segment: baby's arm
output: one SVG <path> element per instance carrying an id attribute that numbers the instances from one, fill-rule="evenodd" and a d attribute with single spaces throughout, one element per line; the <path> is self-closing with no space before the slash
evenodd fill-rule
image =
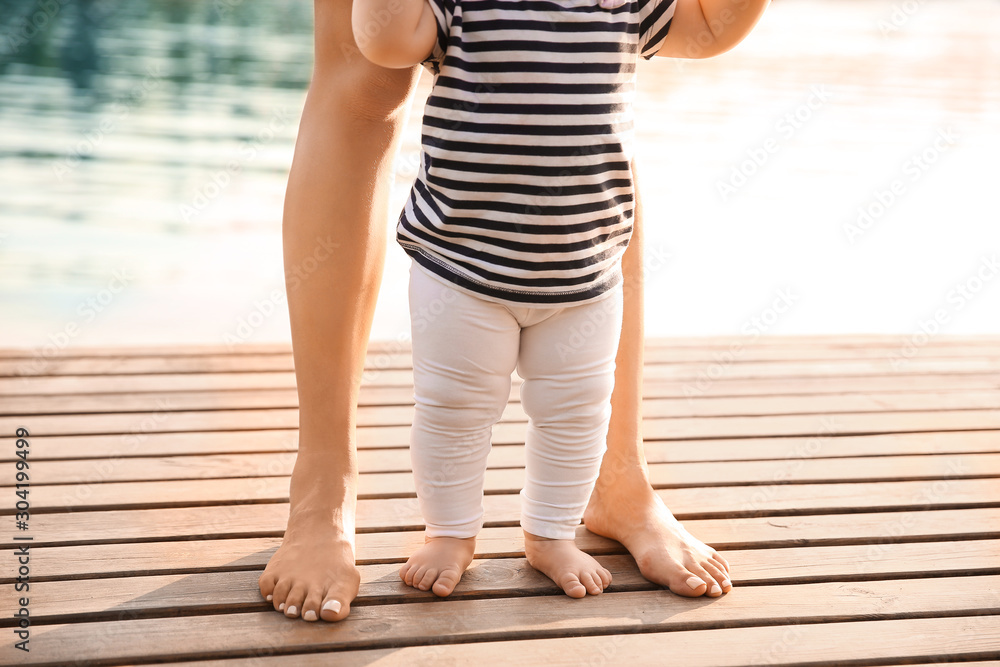
<path id="1" fill-rule="evenodd" d="M 674 0 L 677 4 L 669 31 L 656 55 L 679 58 L 706 58 L 721 54 L 733 48 L 746 37 L 759 20 L 770 0 Z"/>
<path id="2" fill-rule="evenodd" d="M 352 15 L 352 28 L 355 41 L 363 55 L 374 64 L 389 68 L 407 68 L 423 62 L 431 53 L 437 37 L 437 27 L 435 18 L 428 0 L 353 0 Z"/>

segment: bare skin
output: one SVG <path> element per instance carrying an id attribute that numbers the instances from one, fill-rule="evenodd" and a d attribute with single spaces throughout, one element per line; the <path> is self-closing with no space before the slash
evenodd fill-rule
<path id="1" fill-rule="evenodd" d="M 463 574 L 472 562 L 475 550 L 475 538 L 462 539 L 449 537 L 427 537 L 423 546 L 409 558 L 399 571 L 400 579 L 409 586 L 425 591 L 430 590 L 438 596 L 445 597 L 451 594 L 459 582 Z"/>
<path id="2" fill-rule="evenodd" d="M 283 240 L 300 417 L 298 458 L 291 477 L 289 522 L 282 543 L 259 578 L 260 594 L 287 617 L 331 621 L 345 619 L 359 586 L 354 537 L 357 482 L 355 420 L 358 392 L 384 259 L 390 161 L 399 140 L 404 109 L 416 83 L 418 68 L 389 70 L 372 64 L 358 53 L 351 33 L 351 0 L 315 0 L 315 71 L 305 104 L 286 195 Z M 618 357 L 608 449 L 584 519 L 588 530 L 619 541 L 633 554 L 644 576 L 683 596 L 718 595 L 732 587 L 727 563 L 715 551 L 686 532 L 650 488 L 641 442 L 642 329 L 641 214 L 637 210 L 634 237 L 624 258 L 625 315 Z M 727 34 L 713 37 L 707 21 L 741 0 L 701 0 L 679 0 L 675 22 L 660 54 L 677 57 L 709 57 L 732 47 L 753 22 L 725 22 Z M 329 237 L 340 245 L 305 278 L 293 276 Z M 697 54 L 685 53 L 693 39 L 709 30 Z M 763 12 L 764 0 L 747 0 Z"/>
<path id="3" fill-rule="evenodd" d="M 600 594 L 612 581 L 612 574 L 592 557 L 579 549 L 573 540 L 555 540 L 536 536 L 524 531 L 526 557 L 530 565 L 547 576 L 569 596 L 576 598 Z M 462 576 L 473 560 L 475 548 L 475 538 L 427 537 L 424 545 L 415 552 L 400 569 L 399 576 L 406 585 L 425 591 L 429 590 L 441 597 L 446 597 L 454 591 Z"/>
<path id="4" fill-rule="evenodd" d="M 587 594 L 598 595 L 612 583 L 612 574 L 591 556 L 578 548 L 573 540 L 563 539 L 552 539 L 536 536 L 524 531 L 526 558 L 531 566 L 548 577 L 571 598 L 584 598 Z"/>
<path id="5" fill-rule="evenodd" d="M 642 377 L 644 344 L 642 262 L 645 239 L 642 225 L 643 213 L 638 174 L 633 162 L 633 172 L 637 183 L 634 234 L 623 257 L 623 272 L 626 278 L 624 294 L 623 325 L 616 362 L 615 383 L 606 451 L 592 495 L 584 515 L 584 525 L 592 532 L 621 542 L 634 557 L 644 577 L 682 596 L 717 596 L 732 589 L 729 564 L 716 551 L 688 533 L 676 519 L 651 487 L 642 445 L 641 427 Z"/>
<path id="6" fill-rule="evenodd" d="M 315 67 L 302 118 L 287 189 L 283 225 L 283 247 L 299 407 L 299 449 L 290 484 L 290 516 L 282 544 L 258 579 L 261 595 L 287 616 L 335 621 L 346 618 L 360 582 L 354 546 L 357 473 L 355 429 L 358 394 L 385 253 L 385 221 L 388 215 L 388 171 L 400 134 L 405 108 L 416 82 L 417 70 L 388 70 L 370 64 L 352 45 L 349 0 L 317 0 L 315 4 Z M 311 267 L 321 240 L 331 238 L 340 245 L 304 279 L 294 275 L 295 267 Z"/>
<path id="7" fill-rule="evenodd" d="M 682 596 L 719 596 L 732 589 L 729 564 L 719 553 L 690 534 L 675 518 L 651 487 L 641 443 L 641 406 L 643 343 L 642 310 L 643 306 L 642 265 L 644 238 L 641 223 L 643 212 L 637 188 L 635 230 L 622 262 L 627 285 L 624 291 L 623 329 L 618 351 L 607 451 L 583 520 L 589 531 L 621 542 L 634 557 L 644 577 Z M 548 540 L 525 533 L 525 549 L 528 562 L 559 585 L 571 597 L 584 597 L 587 593 L 598 594 L 611 583 L 611 574 L 570 540 Z M 403 582 L 444 597 L 452 593 L 472 559 L 473 542 L 457 546 L 452 538 L 429 539 L 399 570 Z"/>

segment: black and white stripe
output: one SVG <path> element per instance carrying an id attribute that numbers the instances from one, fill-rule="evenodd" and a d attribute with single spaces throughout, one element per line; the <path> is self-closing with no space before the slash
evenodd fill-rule
<path id="1" fill-rule="evenodd" d="M 620 282 L 620 259 L 631 235 L 634 194 L 630 165 L 633 137 L 632 105 L 637 58 L 649 58 L 663 45 L 674 11 L 674 0 L 635 0 L 613 11 L 601 9 L 594 0 L 431 0 L 438 23 L 438 41 L 426 66 L 435 73 L 434 86 L 424 111 L 421 167 L 397 228 L 397 242 L 423 267 L 471 292 L 520 305 L 553 305 L 581 303 L 595 299 Z"/>

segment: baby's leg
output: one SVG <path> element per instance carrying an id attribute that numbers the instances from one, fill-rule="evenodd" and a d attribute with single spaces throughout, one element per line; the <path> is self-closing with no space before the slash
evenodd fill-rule
<path id="1" fill-rule="evenodd" d="M 522 331 L 518 371 L 525 381 L 521 389 L 522 406 L 530 418 L 526 443 L 526 484 L 522 492 L 522 527 L 525 532 L 526 555 L 531 565 L 548 576 L 571 597 L 584 597 L 587 593 L 598 594 L 612 582 L 610 572 L 575 546 L 574 537 L 597 478 L 606 443 L 616 356 L 622 316 L 622 294 L 620 285 L 611 295 L 595 303 L 562 309 L 547 319 Z"/>
<path id="2" fill-rule="evenodd" d="M 501 416 L 509 397 L 511 374 L 516 364 L 520 326 L 504 306 L 466 295 L 431 277 L 414 264 L 410 273 L 410 301 L 416 412 L 411 431 L 410 451 L 420 508 L 426 524 L 425 543 L 401 568 L 400 575 L 405 584 L 446 597 L 452 592 L 474 556 L 475 537 L 483 524 L 483 482 L 491 440 L 491 428 Z"/>

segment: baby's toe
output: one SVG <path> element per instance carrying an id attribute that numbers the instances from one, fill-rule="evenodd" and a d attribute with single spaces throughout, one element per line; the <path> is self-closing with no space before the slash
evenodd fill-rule
<path id="1" fill-rule="evenodd" d="M 583 572 L 580 577 L 580 581 L 586 589 L 589 594 L 596 595 L 604 591 L 599 579 L 595 573 L 587 572 Z"/>
<path id="2" fill-rule="evenodd" d="M 451 569 L 446 569 L 440 573 L 433 587 L 433 592 L 437 595 L 443 597 L 450 595 L 454 590 L 461 578 L 461 572 Z"/>
<path id="3" fill-rule="evenodd" d="M 416 587 L 423 591 L 426 591 L 431 589 L 438 577 L 439 571 L 435 568 L 427 568 L 421 572 L 423 572 L 419 579 L 414 578 Z"/>
<path id="4" fill-rule="evenodd" d="M 587 592 L 586 588 L 575 573 L 569 573 L 562 578 L 560 586 L 568 596 L 575 598 L 582 598 L 586 596 Z"/>
<path id="5" fill-rule="evenodd" d="M 410 581 L 408 585 L 419 588 L 424 576 L 427 572 L 427 567 L 423 565 L 413 567 L 410 571 Z"/>

